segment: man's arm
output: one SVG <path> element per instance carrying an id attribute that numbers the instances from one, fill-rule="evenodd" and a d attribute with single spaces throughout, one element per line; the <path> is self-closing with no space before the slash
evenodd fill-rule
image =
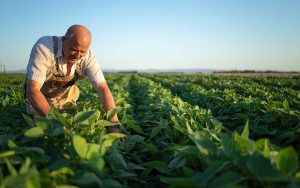
<path id="1" fill-rule="evenodd" d="M 34 108 L 41 116 L 47 116 L 47 115 L 51 108 L 48 103 L 46 99 L 40 90 L 42 86 L 42 84 L 36 81 L 32 80 L 28 80 L 27 82 L 26 91 L 26 96 L 29 102 Z"/>
<path id="2" fill-rule="evenodd" d="M 98 84 L 94 83 L 93 82 L 93 86 L 96 91 L 98 94 L 105 109 L 105 110 L 109 110 L 115 108 L 115 103 L 112 95 L 108 86 L 106 82 L 104 81 L 105 82 L 96 83 Z M 110 121 L 114 122 L 118 122 L 118 118 L 117 115 L 114 115 L 111 119 Z"/>

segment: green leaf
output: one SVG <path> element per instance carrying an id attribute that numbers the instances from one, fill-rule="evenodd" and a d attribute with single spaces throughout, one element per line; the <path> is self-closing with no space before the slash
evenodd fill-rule
<path id="1" fill-rule="evenodd" d="M 184 176 L 189 177 L 193 176 L 195 173 L 192 169 L 186 166 L 185 165 L 182 169 L 184 174 Z"/>
<path id="2" fill-rule="evenodd" d="M 161 129 L 161 126 L 157 125 L 157 126 L 153 128 L 150 134 L 151 139 L 152 138 L 156 136 L 156 134 L 157 136 Z"/>
<path id="3" fill-rule="evenodd" d="M 58 136 L 64 134 L 64 128 L 62 127 L 57 127 L 52 131 L 51 136 L 55 137 L 56 136 Z"/>
<path id="4" fill-rule="evenodd" d="M 130 172 L 124 171 L 119 172 L 115 177 L 118 178 L 122 178 L 133 177 L 137 176 L 137 174 Z"/>
<path id="5" fill-rule="evenodd" d="M 263 149 L 263 154 L 265 157 L 269 157 L 271 152 L 269 146 L 269 141 L 267 140 L 265 140 L 264 151 Z"/>
<path id="6" fill-rule="evenodd" d="M 118 171 L 127 169 L 127 165 L 123 157 L 120 153 L 116 152 L 112 152 L 109 156 L 109 158 L 111 162 L 111 166 L 114 171 L 118 172 Z"/>
<path id="7" fill-rule="evenodd" d="M 29 126 L 32 126 L 33 125 L 33 121 L 29 116 L 24 114 L 23 112 L 22 115 L 24 119 Z"/>
<path id="8" fill-rule="evenodd" d="M 10 174 L 10 175 L 15 176 L 19 175 L 18 174 L 16 170 L 7 158 L 5 158 L 5 160 L 8 170 Z"/>
<path id="9" fill-rule="evenodd" d="M 200 186 L 201 184 L 201 187 L 206 187 L 208 182 L 227 165 L 229 163 L 219 161 L 215 161 L 215 162 L 210 163 L 206 169 L 205 169 L 203 173 L 200 174 L 195 176 L 195 178 L 199 183 Z"/>
<path id="10" fill-rule="evenodd" d="M 246 153 L 251 154 L 256 151 L 256 145 L 254 141 L 247 138 L 246 139 L 242 138 L 239 134 L 235 132 L 234 135 L 234 139 L 235 143 L 238 147 L 241 152 L 241 154 L 242 154 Z"/>
<path id="11" fill-rule="evenodd" d="M 104 135 L 103 139 L 109 140 L 114 139 L 125 137 L 125 135 L 121 133 L 111 133 Z"/>
<path id="12" fill-rule="evenodd" d="M 99 155 L 100 145 L 98 144 L 92 144 L 94 143 L 90 144 L 89 142 L 86 156 L 86 158 L 89 160 Z"/>
<path id="13" fill-rule="evenodd" d="M 192 158 L 197 158 L 198 156 L 198 150 L 195 146 L 189 145 L 182 146 L 178 145 L 175 145 L 170 148 L 170 149 L 175 151 L 177 155 L 181 155 L 185 157 Z"/>
<path id="14" fill-rule="evenodd" d="M 74 123 L 87 124 L 89 124 L 93 122 L 99 118 L 100 116 L 100 112 L 98 110 L 95 110 L 91 111 L 82 111 L 77 113 L 74 118 Z"/>
<path id="15" fill-rule="evenodd" d="M 247 139 L 249 138 L 249 127 L 248 129 L 249 125 L 249 121 L 248 119 L 243 129 L 241 136 L 242 138 Z"/>
<path id="16" fill-rule="evenodd" d="M 137 135 L 130 135 L 127 139 L 125 145 L 124 144 L 126 151 L 126 152 L 130 152 L 134 147 L 136 144 L 141 143 L 143 142 L 145 138 L 141 136 Z M 146 149 L 148 149 L 147 145 L 146 147 L 145 145 Z"/>
<path id="17" fill-rule="evenodd" d="M 53 171 L 52 171 L 50 175 L 54 177 L 57 176 L 59 176 L 63 174 L 69 175 L 73 176 L 74 175 L 74 171 L 69 167 L 63 166 L 65 167 L 62 167 Z"/>
<path id="18" fill-rule="evenodd" d="M 0 153 L 0 158 L 5 158 L 15 155 L 16 152 L 14 151 L 6 151 L 2 153 Z"/>
<path id="19" fill-rule="evenodd" d="M 66 159 L 58 159 L 54 161 L 49 165 L 48 166 L 49 171 L 53 171 L 59 169 L 63 167 L 66 167 L 70 165 L 70 161 Z"/>
<path id="20" fill-rule="evenodd" d="M 161 175 L 160 180 L 160 181 L 170 185 L 172 187 L 197 187 L 198 183 L 198 182 L 191 178 L 179 178 L 179 177 L 177 178 L 163 177 Z"/>
<path id="21" fill-rule="evenodd" d="M 145 168 L 140 165 L 139 165 L 132 163 L 128 163 L 127 165 L 127 169 L 134 170 L 145 170 Z"/>
<path id="22" fill-rule="evenodd" d="M 193 132 L 195 133 L 191 133 L 190 132 L 189 137 L 195 144 L 201 154 L 206 156 L 211 154 L 217 150 L 215 143 L 211 140 L 209 138 L 205 133 L 198 131 Z"/>
<path id="23" fill-rule="evenodd" d="M 142 128 L 133 120 L 127 120 L 127 123 L 126 124 L 128 128 L 132 129 L 137 133 L 142 134 L 143 132 Z"/>
<path id="24" fill-rule="evenodd" d="M 47 116 L 47 118 L 52 118 L 59 121 L 63 126 L 67 127 L 71 126 L 70 122 L 59 112 L 60 111 L 55 108 L 51 108 Z"/>
<path id="25" fill-rule="evenodd" d="M 82 137 L 77 135 L 74 135 L 72 141 L 73 139 L 73 145 L 76 152 L 80 157 L 80 158 L 84 159 L 86 155 L 87 151 L 88 147 L 87 149 L 87 144 L 86 140 Z"/>
<path id="26" fill-rule="evenodd" d="M 8 142 L 8 147 L 11 148 L 16 148 L 17 146 L 13 141 L 9 139 Z"/>
<path id="27" fill-rule="evenodd" d="M 176 157 L 169 162 L 168 167 L 169 168 L 173 169 L 180 168 L 184 166 L 186 162 L 186 159 L 182 157 L 178 156 Z"/>
<path id="28" fill-rule="evenodd" d="M 103 187 L 108 188 L 122 188 L 123 186 L 117 181 L 113 179 L 107 179 L 103 180 Z"/>
<path id="29" fill-rule="evenodd" d="M 236 157 L 240 156 L 240 152 L 235 141 L 232 138 L 225 134 L 223 134 L 221 138 L 221 143 L 223 147 L 225 155 L 231 158 L 238 158 Z"/>
<path id="30" fill-rule="evenodd" d="M 155 145 L 151 143 L 149 143 L 145 145 L 146 149 L 153 155 L 155 155 L 158 151 Z"/>
<path id="31" fill-rule="evenodd" d="M 186 129 L 180 126 L 176 125 L 172 126 L 177 130 L 181 132 L 182 133 L 183 133 L 187 130 Z"/>
<path id="32" fill-rule="evenodd" d="M 39 117 L 35 119 L 35 126 L 41 128 L 43 131 L 47 132 L 45 131 L 51 126 L 50 122 L 51 124 L 50 120 L 47 119 L 42 117 Z"/>
<path id="33" fill-rule="evenodd" d="M 105 166 L 105 162 L 102 156 L 99 156 L 95 157 L 88 161 L 88 164 L 94 168 L 96 168 L 98 170 L 103 170 L 104 166 Z"/>
<path id="34" fill-rule="evenodd" d="M 280 178 L 280 174 L 278 174 L 271 164 L 270 160 L 260 155 L 255 155 L 248 157 L 246 164 L 247 168 L 248 168 L 256 178 L 263 180 L 275 180 L 280 181 L 279 176 Z"/>
<path id="35" fill-rule="evenodd" d="M 79 187 L 72 185 L 57 185 L 56 188 L 79 188 Z"/>
<path id="36" fill-rule="evenodd" d="M 125 137 L 125 135 L 120 133 L 110 133 L 103 136 L 103 138 L 104 140 L 101 145 L 101 149 L 100 154 L 103 155 L 105 154 L 107 148 L 111 146 L 114 141 L 119 138 Z"/>
<path id="37" fill-rule="evenodd" d="M 117 106 L 121 106 L 121 103 L 122 105 L 125 101 L 125 98 L 118 98 L 115 103 L 116 103 Z"/>
<path id="38" fill-rule="evenodd" d="M 222 125 L 222 123 L 217 119 L 213 117 L 213 118 L 210 119 L 210 120 L 215 127 Z"/>
<path id="39" fill-rule="evenodd" d="M 107 117 L 106 115 L 107 120 L 112 120 L 110 119 L 122 109 L 120 108 L 116 108 L 118 107 L 111 109 L 107 111 Z"/>
<path id="40" fill-rule="evenodd" d="M 185 104 L 186 104 L 181 98 L 177 97 L 175 98 L 178 103 L 180 107 L 184 108 Z"/>
<path id="41" fill-rule="evenodd" d="M 289 104 L 287 100 L 285 99 L 283 102 L 283 106 L 285 110 L 288 110 L 289 108 Z"/>
<path id="42" fill-rule="evenodd" d="M 23 165 L 20 169 L 20 171 L 19 169 L 20 174 L 27 174 L 29 171 L 30 166 L 31 162 L 30 158 L 27 157 L 25 161 L 25 165 L 24 163 Z"/>
<path id="43" fill-rule="evenodd" d="M 300 171 L 299 171 L 295 174 L 295 178 L 296 182 L 300 183 Z M 299 96 L 299 98 L 300 98 L 300 97 Z M 0 180 L 1 180 L 1 179 L 0 178 Z"/>
<path id="44" fill-rule="evenodd" d="M 294 173 L 298 168 L 299 164 L 298 163 L 298 159 L 297 154 L 294 149 L 290 146 L 282 149 L 281 148 L 276 158 L 276 165 L 277 169 L 285 173 L 286 174 L 290 175 Z"/>
<path id="45" fill-rule="evenodd" d="M 44 134 L 43 130 L 39 127 L 35 127 L 31 128 L 26 131 L 25 131 L 24 135 L 27 137 L 39 137 L 43 135 L 44 135 Z"/>
<path id="46" fill-rule="evenodd" d="M 239 174 L 232 172 L 228 172 L 226 173 L 221 175 L 212 180 L 213 181 L 209 184 L 208 188 L 222 188 L 233 187 L 231 186 L 235 185 L 243 180 L 243 177 Z"/>
<path id="47" fill-rule="evenodd" d="M 89 172 L 84 172 L 83 174 L 76 179 L 72 179 L 71 182 L 81 187 L 89 186 L 98 187 L 102 187 L 102 183 L 100 179 L 93 173 Z"/>
<path id="48" fill-rule="evenodd" d="M 110 121 L 103 120 L 99 120 L 99 122 L 98 120 L 96 124 L 100 126 L 100 127 L 104 127 L 114 125 L 112 124 L 115 124 Z"/>
<path id="49" fill-rule="evenodd" d="M 161 161 L 153 160 L 155 161 L 146 162 L 145 161 L 142 165 L 149 168 L 163 169 L 167 169 L 167 167 L 166 163 L 165 163 Z"/>

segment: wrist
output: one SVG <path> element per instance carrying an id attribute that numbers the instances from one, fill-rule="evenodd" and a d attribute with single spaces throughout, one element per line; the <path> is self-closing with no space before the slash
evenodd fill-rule
<path id="1" fill-rule="evenodd" d="M 119 123 L 119 122 L 118 118 L 112 118 L 110 121 L 110 122 L 115 123 Z"/>

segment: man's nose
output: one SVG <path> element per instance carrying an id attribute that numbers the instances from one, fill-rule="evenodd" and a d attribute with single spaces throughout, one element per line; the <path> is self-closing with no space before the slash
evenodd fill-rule
<path id="1" fill-rule="evenodd" d="M 75 55 L 77 59 L 78 58 L 81 58 L 83 53 L 79 52 L 81 51 L 76 51 Z"/>

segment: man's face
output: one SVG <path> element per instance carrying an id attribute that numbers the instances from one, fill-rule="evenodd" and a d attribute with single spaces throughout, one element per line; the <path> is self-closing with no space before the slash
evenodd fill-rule
<path id="1" fill-rule="evenodd" d="M 89 48 L 89 42 L 88 42 L 77 40 L 73 38 L 63 38 L 63 55 L 65 59 L 69 62 L 74 63 L 81 58 L 86 54 Z"/>

